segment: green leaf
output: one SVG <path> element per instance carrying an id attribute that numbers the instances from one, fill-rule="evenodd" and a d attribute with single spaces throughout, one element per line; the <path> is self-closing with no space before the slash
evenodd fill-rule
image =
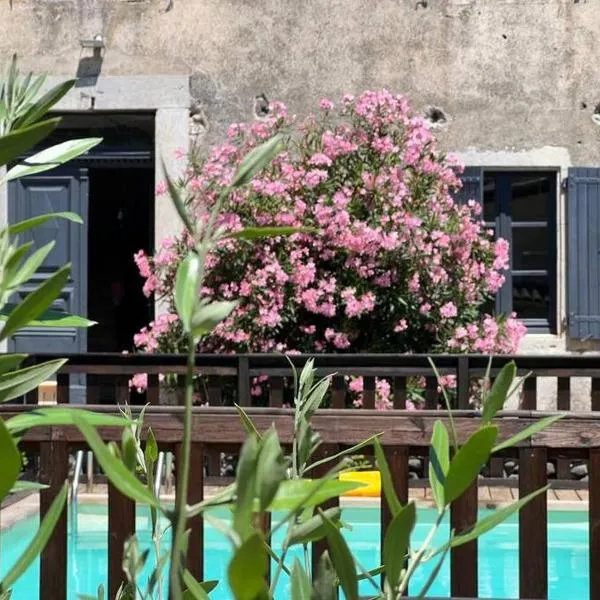
<path id="1" fill-rule="evenodd" d="M 537 433 L 547 428 L 565 416 L 566 415 L 555 415 L 543 418 L 524 429 L 507 440 L 499 444 L 493 448 L 492 453 L 495 453 L 510 447 L 514 446 L 522 441 L 530 438 Z"/>
<path id="2" fill-rule="evenodd" d="M 40 525 L 38 530 L 24 552 L 22 552 L 16 562 L 8 572 L 0 584 L 0 592 L 4 592 L 11 588 L 32 563 L 45 547 L 59 519 L 61 518 L 67 497 L 68 487 L 66 481 L 60 492 L 55 498 Z"/>
<path id="3" fill-rule="evenodd" d="M 91 426 L 87 420 L 77 413 L 73 413 L 73 419 L 75 424 L 84 436 L 94 455 L 107 477 L 120 492 L 129 498 L 156 508 L 160 508 L 158 501 L 155 497 L 128 469 L 123 463 L 114 457 L 108 448 L 103 442 L 95 429 Z"/>
<path id="4" fill-rule="evenodd" d="M 5 354 L 0 356 L 0 375 L 12 370 L 18 367 L 27 356 L 26 354 Z"/>
<path id="5" fill-rule="evenodd" d="M 4 499 L 11 490 L 17 480 L 20 473 L 21 463 L 21 457 L 12 436 L 6 427 L 4 421 L 0 420 L 0 452 L 2 467 L 0 470 L 0 502 Z"/>
<path id="6" fill-rule="evenodd" d="M 177 271 L 175 286 L 175 305 L 185 331 L 191 333 L 192 319 L 198 299 L 198 290 L 200 270 L 200 262 L 198 256 L 194 253 L 190 253 L 180 264 Z"/>
<path id="7" fill-rule="evenodd" d="M 256 174 L 266 167 L 281 150 L 282 140 L 281 135 L 276 135 L 250 151 L 244 158 L 233 179 L 231 186 L 235 188 L 249 183 Z"/>
<path id="8" fill-rule="evenodd" d="M 71 140 L 50 147 L 24 160 L 9 170 L 0 183 L 3 184 L 15 179 L 47 171 L 72 160 L 77 157 L 87 152 L 101 142 L 103 138 L 89 138 L 85 139 Z"/>
<path id="9" fill-rule="evenodd" d="M 400 511 L 402 507 L 394 488 L 391 475 L 384 451 L 378 438 L 374 440 L 373 445 L 377 464 L 380 471 L 381 483 L 385 498 L 388 504 L 392 516 L 395 517 Z"/>
<path id="10" fill-rule="evenodd" d="M 47 380 L 59 370 L 67 361 L 65 360 L 52 360 L 41 364 L 0 375 L 0 402 L 6 402 L 18 398 L 35 389 L 42 383 Z"/>
<path id="11" fill-rule="evenodd" d="M 121 452 L 125 466 L 130 472 L 135 473 L 137 465 L 137 447 L 136 440 L 130 428 L 124 428 L 122 432 Z"/>
<path id="12" fill-rule="evenodd" d="M 59 426 L 76 425 L 75 418 L 82 419 L 92 427 L 126 427 L 131 425 L 131 421 L 121 416 L 97 413 L 80 408 L 70 408 L 54 407 L 50 408 L 40 408 L 26 413 L 20 414 L 4 422 L 11 433 L 16 434 L 37 426 Z"/>
<path id="13" fill-rule="evenodd" d="M 444 485 L 449 466 L 449 437 L 447 429 L 442 422 L 438 420 L 434 425 L 429 455 L 429 478 L 432 494 L 439 512 L 443 512 L 445 506 L 444 497 Z"/>
<path id="14" fill-rule="evenodd" d="M 517 371 L 515 362 L 511 361 L 504 366 L 496 378 L 483 406 L 482 417 L 482 422 L 486 424 L 490 423 L 498 411 L 502 409 L 506 400 L 508 393 L 515 378 Z"/>
<path id="15" fill-rule="evenodd" d="M 268 561 L 262 537 L 259 533 L 255 533 L 246 540 L 236 551 L 228 567 L 228 579 L 231 590 L 236 600 L 255 600 L 265 583 L 265 578 L 268 567 Z"/>
<path id="16" fill-rule="evenodd" d="M 61 100 L 76 83 L 76 79 L 72 79 L 60 83 L 49 90 L 26 111 L 15 123 L 15 127 L 21 128 L 26 127 L 38 121 L 54 106 Z"/>
<path id="17" fill-rule="evenodd" d="M 291 596 L 292 600 L 310 600 L 312 592 L 311 582 L 308 576 L 296 556 L 293 563 L 291 581 Z"/>
<path id="18" fill-rule="evenodd" d="M 420 600 L 424 600 L 431 586 L 436 579 L 443 564 L 449 550 L 449 547 L 443 551 L 442 555 L 434 568 L 430 574 L 426 582 L 420 592 L 418 598 Z"/>
<path id="19" fill-rule="evenodd" d="M 304 418 L 309 420 L 316 410 L 320 407 L 327 392 L 330 386 L 332 378 L 331 375 L 321 380 L 316 384 L 313 387 L 308 393 L 300 409 L 299 414 L 300 418 Z"/>
<path id="20" fill-rule="evenodd" d="M 342 481 L 334 479 L 324 482 L 320 480 L 300 479 L 298 480 L 286 480 L 282 482 L 274 498 L 269 507 L 269 511 L 288 511 L 296 508 L 298 504 L 310 493 L 311 489 L 315 490 L 308 500 L 303 504 L 303 508 L 308 508 L 317 506 L 332 498 L 339 497 L 345 493 L 366 486 L 362 483 L 349 481 Z"/>
<path id="21" fill-rule="evenodd" d="M 147 433 L 147 437 L 145 447 L 144 455 L 146 461 L 156 462 L 158 458 L 158 447 L 155 436 L 153 432 L 151 427 L 149 427 Z"/>
<path id="22" fill-rule="evenodd" d="M 18 480 L 20 481 L 16 481 L 10 491 L 10 493 L 15 493 L 31 491 L 38 491 L 49 488 L 47 485 L 32 481 Z"/>
<path id="23" fill-rule="evenodd" d="M 187 587 L 187 591 L 191 593 L 192 598 L 195 600 L 205 600 L 210 599 L 206 591 L 202 586 L 195 578 L 190 571 L 186 569 L 183 574 L 183 581 L 186 587 Z"/>
<path id="24" fill-rule="evenodd" d="M 70 263 L 57 271 L 34 291 L 30 293 L 20 302 L 7 319 L 0 333 L 0 340 L 5 339 L 23 327 L 27 326 L 30 321 L 39 317 L 57 298 L 69 279 L 71 268 Z"/>
<path id="25" fill-rule="evenodd" d="M 27 282 L 43 263 L 46 258 L 55 246 L 55 241 L 52 241 L 35 251 L 25 262 L 15 275 L 10 284 L 10 287 L 13 288 Z"/>
<path id="26" fill-rule="evenodd" d="M 176 186 L 169 176 L 164 162 L 163 160 L 162 166 L 170 197 L 179 215 L 189 234 L 194 237 L 196 232 L 195 227 L 191 220 L 184 203 L 182 200 L 178 190 Z"/>
<path id="27" fill-rule="evenodd" d="M 480 429 L 471 435 L 465 444 L 458 451 L 451 461 L 444 486 L 444 501 L 447 505 L 460 496 L 478 476 L 483 466 L 488 461 L 497 436 L 497 427 L 488 425 Z"/>
<path id="28" fill-rule="evenodd" d="M 391 589 L 396 590 L 399 583 L 401 571 L 404 567 L 411 534 L 416 521 L 416 508 L 414 502 L 409 502 L 393 519 L 385 533 L 383 549 L 383 560 L 386 576 Z"/>
<path id="29" fill-rule="evenodd" d="M 326 534 L 326 530 L 321 516 L 317 514 L 309 518 L 302 522 L 293 525 L 290 532 L 288 542 L 288 546 L 303 544 L 307 544 L 322 539 Z M 339 528 L 342 512 L 339 507 L 333 507 L 323 511 L 325 516 Z"/>
<path id="30" fill-rule="evenodd" d="M 374 440 L 380 437 L 383 433 L 378 433 L 359 443 L 351 447 L 341 451 L 333 455 L 329 456 L 310 464 L 304 471 L 306 473 L 314 468 L 330 462 L 335 461 L 345 456 L 355 454 L 359 450 L 367 446 L 371 446 L 374 442 Z"/>
<path id="31" fill-rule="evenodd" d="M 347 544 L 339 530 L 326 516 L 323 511 L 319 510 L 319 514 L 323 521 L 325 528 L 329 549 L 330 557 L 347 600 L 358 600 L 358 581 L 353 557 Z"/>
<path id="32" fill-rule="evenodd" d="M 314 583 L 314 594 L 311 598 L 322 600 L 338 600 L 337 585 L 337 578 L 328 552 L 326 551 L 321 555 L 317 568 L 317 577 Z"/>
<path id="33" fill-rule="evenodd" d="M 97 322 L 89 320 L 83 317 L 51 309 L 45 311 L 36 319 L 29 320 L 27 327 L 58 327 L 81 328 L 88 328 L 97 324 Z M 6 320 L 10 313 L 15 308 L 15 304 L 8 304 L 0 310 L 0 321 Z"/>
<path id="34" fill-rule="evenodd" d="M 237 500 L 233 517 L 233 527 L 243 541 L 250 535 L 252 529 L 251 518 L 254 511 L 256 471 L 258 456 L 258 441 L 254 436 L 250 436 L 246 441 L 242 447 L 237 468 L 236 479 Z"/>
<path id="35" fill-rule="evenodd" d="M 238 231 L 229 233 L 224 237 L 230 239 L 250 240 L 250 241 L 263 238 L 293 235 L 299 233 L 313 233 L 317 231 L 313 228 L 307 227 L 290 227 L 282 226 L 280 227 L 275 226 L 271 227 L 251 227 Z"/>
<path id="36" fill-rule="evenodd" d="M 239 301 L 217 301 L 209 304 L 205 304 L 198 307 L 195 311 L 192 318 L 192 331 L 195 336 L 202 336 L 211 332 L 215 326 L 228 317 L 231 313 L 238 305 Z"/>
<path id="37" fill-rule="evenodd" d="M 278 489 L 280 484 L 286 478 L 286 465 L 276 431 L 272 428 L 264 437 L 260 443 L 259 448 L 258 458 L 256 466 L 256 488 L 259 501 L 260 512 L 265 511 L 271 503 Z"/>
<path id="38" fill-rule="evenodd" d="M 484 534 L 499 525 L 512 515 L 517 512 L 532 500 L 539 495 L 546 492 L 550 488 L 549 484 L 531 493 L 506 507 L 492 511 L 489 515 L 478 521 L 470 531 L 459 535 L 454 536 L 450 543 L 450 547 L 457 547 L 479 538 Z"/>
<path id="39" fill-rule="evenodd" d="M 259 441 L 263 438 L 256 428 L 253 422 L 243 408 L 237 404 L 233 403 L 239 415 L 243 425 L 245 429 L 249 435 L 255 435 Z"/>
<path id="40" fill-rule="evenodd" d="M 36 124 L 7 134 L 0 137 L 0 166 L 5 165 L 17 159 L 24 153 L 32 148 L 50 134 L 56 127 L 60 121 L 60 118 L 53 118 L 37 123 Z"/>
<path id="41" fill-rule="evenodd" d="M 8 231 L 10 235 L 17 235 L 36 227 L 40 226 L 54 219 L 64 219 L 81 225 L 84 222 L 78 214 L 71 212 L 56 212 L 36 216 L 29 219 L 18 222 L 8 227 Z"/>

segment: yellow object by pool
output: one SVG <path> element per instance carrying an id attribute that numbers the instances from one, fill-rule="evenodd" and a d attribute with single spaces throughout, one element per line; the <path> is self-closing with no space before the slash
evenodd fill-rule
<path id="1" fill-rule="evenodd" d="M 354 472 L 341 473 L 338 478 L 342 481 L 360 482 L 367 485 L 345 493 L 342 496 L 353 497 L 380 497 L 381 487 L 380 471 L 358 471 Z"/>

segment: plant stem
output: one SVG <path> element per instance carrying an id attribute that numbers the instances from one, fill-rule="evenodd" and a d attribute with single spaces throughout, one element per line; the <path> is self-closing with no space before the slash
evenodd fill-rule
<path id="1" fill-rule="evenodd" d="M 271 594 L 274 598 L 274 596 L 279 578 L 283 569 L 285 559 L 287 552 L 287 547 L 285 547 L 279 560 L 278 561 L 278 565 L 272 581 L 270 591 L 271 589 Z"/>
<path id="2" fill-rule="evenodd" d="M 185 533 L 187 520 L 186 513 L 188 494 L 191 447 L 193 387 L 193 377 L 195 358 L 195 347 L 193 335 L 189 334 L 188 341 L 187 368 L 185 382 L 186 387 L 185 392 L 184 427 L 183 439 L 178 470 L 176 497 L 176 504 L 173 527 L 174 534 L 171 552 L 170 583 L 171 596 L 172 600 L 182 600 L 182 591 L 180 575 L 181 563 L 181 550 L 182 539 Z"/>

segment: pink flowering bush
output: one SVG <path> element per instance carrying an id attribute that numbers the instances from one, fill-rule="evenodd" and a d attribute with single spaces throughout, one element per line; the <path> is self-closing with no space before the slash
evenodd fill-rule
<path id="1" fill-rule="evenodd" d="M 207 284 L 201 293 L 210 299 L 241 299 L 238 308 L 201 343 L 200 352 L 382 352 L 405 353 L 457 352 L 514 353 L 526 329 L 513 315 L 498 318 L 481 312 L 504 282 L 503 272 L 508 266 L 508 246 L 505 240 L 495 240 L 480 221 L 480 206 L 474 202 L 459 206 L 451 197 L 460 186 L 460 166 L 437 151 L 433 135 L 423 119 L 412 114 L 405 98 L 384 91 L 344 97 L 336 108 L 329 100 L 321 101 L 319 111 L 301 122 L 287 116 L 284 105 L 273 104 L 270 118 L 255 123 L 231 125 L 227 142 L 213 149 L 204 163 L 190 167 L 184 184 L 189 212 L 196 221 L 203 222 L 219 191 L 229 183 L 237 166 L 250 149 L 277 133 L 285 135 L 284 150 L 249 185 L 229 195 L 219 225 L 232 233 L 245 227 L 272 226 L 312 227 L 313 231 L 252 242 L 230 239 L 222 241 L 209 259 Z M 140 251 L 134 258 L 145 281 L 144 293 L 161 296 L 172 309 L 135 336 L 136 347 L 145 352 L 170 352 L 185 349 L 173 307 L 173 279 L 179 262 L 190 242 L 184 234 L 163 241 L 152 258 Z"/>

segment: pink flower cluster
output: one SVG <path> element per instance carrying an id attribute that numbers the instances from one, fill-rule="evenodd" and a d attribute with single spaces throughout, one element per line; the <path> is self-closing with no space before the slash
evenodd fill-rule
<path id="1" fill-rule="evenodd" d="M 206 285 L 201 294 L 209 298 L 239 298 L 242 302 L 201 344 L 199 350 L 214 352 L 436 352 L 506 352 L 515 350 L 525 330 L 515 317 L 501 318 L 482 314 L 481 308 L 500 288 L 509 260 L 508 244 L 485 229 L 480 218 L 481 207 L 474 201 L 458 206 L 452 196 L 460 186 L 460 167 L 437 151 L 434 138 L 426 122 L 412 113 L 405 98 L 385 91 L 368 91 L 356 98 L 346 95 L 337 106 L 329 100 L 321 100 L 318 111 L 300 123 L 287 116 L 284 105 L 273 104 L 270 118 L 250 124 L 231 125 L 226 143 L 213 149 L 202 164 L 189 166 L 187 184 L 190 217 L 204 222 L 219 192 L 230 180 L 247 152 L 279 131 L 291 132 L 281 153 L 247 186 L 232 193 L 227 200 L 219 223 L 230 232 L 249 226 L 309 226 L 314 232 L 264 239 L 257 243 L 225 240 L 208 256 Z M 190 245 L 186 233 L 163 241 L 153 258 L 140 251 L 134 258 L 145 281 L 144 293 L 160 295 L 171 308 L 171 313 L 156 320 L 136 336 L 135 345 L 147 352 L 166 351 L 182 343 L 173 307 L 173 285 L 176 268 Z"/>

